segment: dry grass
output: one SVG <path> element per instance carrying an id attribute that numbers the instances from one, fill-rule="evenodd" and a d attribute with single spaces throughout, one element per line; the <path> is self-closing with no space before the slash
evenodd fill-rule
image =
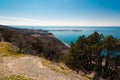
<path id="1" fill-rule="evenodd" d="M 8 76 L 0 78 L 0 80 L 32 80 L 34 79 L 27 78 L 23 76 L 15 75 L 10 75 L 12 76 Z"/>
<path id="2" fill-rule="evenodd" d="M 16 57 L 19 56 L 23 56 L 23 54 L 18 53 L 15 49 L 15 47 L 11 44 L 7 42 L 0 42 L 0 55 L 3 56 L 12 56 Z"/>
<path id="3" fill-rule="evenodd" d="M 54 71 L 65 74 L 68 73 L 72 72 L 71 71 L 70 69 L 63 64 L 61 63 L 54 63 L 47 60 L 43 58 L 41 58 L 41 63 L 45 66 L 49 68 Z"/>
<path id="4" fill-rule="evenodd" d="M 28 60 L 27 61 L 30 61 L 34 59 L 40 60 L 42 64 L 45 68 L 43 69 L 42 67 L 40 71 L 42 71 L 44 72 L 40 72 L 38 71 L 40 70 L 36 70 L 35 73 L 36 74 L 37 71 L 42 75 L 47 69 L 49 71 L 46 72 L 46 76 L 47 74 L 49 77 L 53 76 L 51 77 L 56 78 L 55 75 L 59 76 L 60 80 L 64 77 L 65 77 L 67 78 L 68 76 L 68 80 L 70 77 L 70 80 L 74 80 L 75 77 L 76 79 L 77 80 L 78 80 L 82 78 L 82 77 L 79 77 L 79 75 L 75 74 L 73 74 L 75 73 L 63 64 L 61 63 L 55 63 L 47 60 L 43 58 L 37 57 L 39 56 L 31 56 L 32 58 L 33 57 L 33 59 L 31 58 Z M 15 49 L 14 46 L 9 43 L 5 42 L 0 42 L 0 56 L 1 56 L 0 58 L 8 59 L 9 61 L 9 57 L 13 56 L 12 57 L 13 59 L 10 58 L 10 60 L 14 60 L 15 58 L 15 61 L 20 58 L 24 56 L 26 56 L 30 57 L 30 56 L 30 54 L 29 56 L 27 55 L 18 53 Z M 32 79 L 26 78 L 23 76 L 15 75 L 11 75 L 13 76 L 2 77 L 1 75 L 2 79 L 1 77 L 0 80 L 34 80 Z M 82 80 L 89 80 L 89 79 L 84 77 L 83 78 Z M 31 66 L 33 67 L 31 64 L 29 67 Z M 14 70 L 16 69 L 14 68 L 13 68 Z M 36 75 L 37 77 L 35 78 L 39 77 Z M 23 58 L 22 60 L 24 60 Z M 5 61 L 7 61 L 6 59 Z M 27 63 L 29 62 L 25 62 Z M 35 70 L 34 68 L 33 70 Z M 52 80 L 51 78 L 50 80 Z M 54 78 L 53 80 L 55 80 Z M 51 71 L 52 70 L 54 71 Z M 34 75 L 34 72 L 33 73 Z M 48 75 L 47 73 L 48 72 Z M 59 74 L 60 73 L 62 74 Z M 66 76 L 63 76 L 64 75 Z"/>

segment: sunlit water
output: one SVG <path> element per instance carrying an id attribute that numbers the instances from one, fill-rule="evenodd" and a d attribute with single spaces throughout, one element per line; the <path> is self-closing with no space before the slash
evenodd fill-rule
<path id="1" fill-rule="evenodd" d="M 45 26 L 15 26 L 13 27 L 22 28 L 37 29 L 48 30 L 52 30 L 50 32 L 54 34 L 54 36 L 63 42 L 68 45 L 70 45 L 71 40 L 72 41 L 75 42 L 78 38 L 79 36 L 83 35 L 87 36 L 91 34 L 96 31 L 101 34 L 104 34 L 105 36 L 112 35 L 116 38 L 120 38 L 120 27 L 113 27 L 115 26 L 111 27 L 83 27 L 85 26 L 81 27 L 76 27 L 72 26 L 74 27 L 68 27 L 70 26 L 62 27 L 64 26 L 59 27 L 55 26 L 57 27 L 53 26 L 55 27 L 47 26 L 49 27 Z M 81 30 L 79 31 L 70 31 L 72 30 Z M 65 31 L 58 31 L 59 30 L 67 30 Z M 57 30 L 57 31 L 53 31 L 53 30 Z"/>

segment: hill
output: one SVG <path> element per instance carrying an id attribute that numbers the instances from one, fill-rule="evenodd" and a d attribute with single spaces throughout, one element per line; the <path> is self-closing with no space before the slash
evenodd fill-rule
<path id="1" fill-rule="evenodd" d="M 83 77 L 77 74 L 68 68 L 64 65 L 59 63 L 54 63 L 45 59 L 41 57 L 28 55 L 17 53 L 15 47 L 11 47 L 12 44 L 11 44 L 7 42 L 0 42 L 0 80 L 14 80 L 12 79 L 17 80 L 87 80 L 87 78 L 85 77 Z"/>
<path id="2" fill-rule="evenodd" d="M 6 26 L 0 25 L 0 40 L 3 41 L 9 42 L 15 46 L 16 46 L 18 52 L 22 53 L 35 55 L 42 56 L 43 56 L 48 59 L 51 60 L 57 61 L 59 58 L 59 57 L 62 53 L 66 53 L 66 52 L 68 49 L 68 47 L 62 42 L 56 38 L 55 38 L 53 34 L 43 30 L 39 30 L 25 29 L 20 29 Z"/>

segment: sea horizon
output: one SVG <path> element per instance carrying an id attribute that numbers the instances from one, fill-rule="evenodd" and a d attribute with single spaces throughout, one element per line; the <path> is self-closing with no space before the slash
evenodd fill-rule
<path id="1" fill-rule="evenodd" d="M 120 26 L 98 26 L 100 27 L 96 26 L 65 26 L 67 27 L 63 26 L 10 26 L 13 27 L 23 29 L 35 29 L 35 30 L 39 29 L 44 30 L 48 30 L 49 32 L 54 34 L 54 36 L 65 44 L 69 46 L 71 41 L 76 42 L 76 41 L 79 37 L 80 36 L 84 35 L 87 36 L 95 32 L 96 31 L 100 34 L 102 34 L 106 36 L 113 35 L 113 37 L 118 38 L 120 38 L 120 34 L 119 36 L 120 32 Z"/>

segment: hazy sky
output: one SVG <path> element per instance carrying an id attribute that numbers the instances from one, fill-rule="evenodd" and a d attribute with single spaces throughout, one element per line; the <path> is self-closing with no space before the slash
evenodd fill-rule
<path id="1" fill-rule="evenodd" d="M 120 26 L 120 0 L 0 0 L 0 24 L 13 25 L 41 25 L 48 26 L 46 25 L 53 26 Z"/>

